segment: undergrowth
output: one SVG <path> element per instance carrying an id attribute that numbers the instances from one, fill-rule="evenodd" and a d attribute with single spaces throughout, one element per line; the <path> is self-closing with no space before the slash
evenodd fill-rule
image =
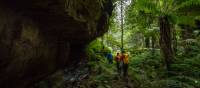
<path id="1" fill-rule="evenodd" d="M 151 50 L 146 50 L 139 54 L 134 54 L 133 52 L 130 56 L 129 61 L 130 59 L 129 66 L 129 78 L 128 83 L 119 76 L 116 69 L 116 65 L 115 61 L 113 64 L 108 64 L 106 59 L 104 55 L 101 51 L 102 46 L 100 42 L 98 41 L 94 41 L 87 49 L 90 61 L 89 60 L 88 66 L 90 67 L 91 73 L 90 77 L 86 80 L 82 82 L 82 88 L 200 88 L 200 54 L 197 53 L 191 57 L 186 57 L 183 55 L 177 55 L 175 60 L 173 64 L 171 66 L 172 70 L 169 72 L 166 71 L 163 61 L 163 59 L 160 54 L 159 50 L 155 50 L 153 54 Z"/>

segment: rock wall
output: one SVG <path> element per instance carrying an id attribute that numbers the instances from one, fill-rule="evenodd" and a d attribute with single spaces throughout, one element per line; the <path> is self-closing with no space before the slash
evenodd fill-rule
<path id="1" fill-rule="evenodd" d="M 1 8 L 0 13 L 0 17 L 1 21 L 0 26 L 0 57 L 0 84 L 2 88 L 14 88 L 18 86 L 21 88 L 39 80 L 39 78 L 41 78 L 55 71 L 56 69 L 64 66 L 68 59 L 69 51 L 70 47 L 69 46 L 69 42 L 59 41 L 58 39 L 46 40 L 44 36 L 42 34 L 38 25 L 38 24 L 34 23 L 32 20 L 22 16 L 16 14 L 11 11 L 4 9 Z"/>
<path id="2" fill-rule="evenodd" d="M 99 1 L 104 1 L 92 3 L 94 0 L 81 0 L 81 3 L 78 4 L 79 0 L 43 0 L 45 1 L 37 0 L 2 0 L 0 3 L 0 88 L 26 88 L 43 79 L 58 70 L 66 67 L 73 66 L 84 58 L 84 49 L 87 44 L 94 39 L 107 31 L 107 24 L 109 17 L 110 10 L 103 8 L 110 5 L 112 10 L 111 0 L 96 0 Z M 92 15 L 92 10 L 93 6 L 86 6 L 89 4 L 82 4 L 86 2 L 97 6 L 96 9 L 97 13 L 94 13 L 97 15 Z M 83 7 L 75 8 L 79 5 Z M 68 4 L 69 6 L 65 5 Z"/>

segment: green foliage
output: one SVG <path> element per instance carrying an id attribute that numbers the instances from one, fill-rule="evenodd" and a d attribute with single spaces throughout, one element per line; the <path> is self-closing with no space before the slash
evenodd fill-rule
<path id="1" fill-rule="evenodd" d="M 162 59 L 163 59 L 160 54 L 160 50 L 155 50 L 153 53 L 151 49 L 144 49 L 140 50 L 140 53 L 131 52 L 130 56 L 129 69 L 129 73 L 130 79 L 134 80 L 133 82 L 135 87 L 133 88 L 199 88 L 200 86 L 200 64 L 199 66 L 200 60 L 200 54 L 197 54 L 192 57 L 186 57 L 182 55 L 177 56 L 177 57 L 175 61 L 171 66 L 172 70 L 169 75 L 163 64 L 164 64 Z M 107 86 L 112 87 L 117 84 L 112 82 L 119 81 L 117 82 L 122 81 L 117 78 L 115 63 L 113 64 L 107 64 L 107 61 L 105 57 L 101 54 L 100 54 L 90 58 L 99 58 L 99 61 L 90 61 L 90 63 L 92 62 L 93 63 L 92 72 L 93 73 L 87 81 L 88 85 L 98 87 L 105 87 Z M 101 50 L 101 43 L 98 41 L 96 41 L 92 43 L 89 49 L 90 50 L 92 51 L 96 49 Z M 120 83 L 116 86 L 122 86 L 122 87 L 126 84 L 120 84 Z M 95 48 L 95 49 L 91 49 L 91 48 Z"/>
<path id="2" fill-rule="evenodd" d="M 168 80 L 159 80 L 151 82 L 149 83 L 151 84 L 147 84 L 140 87 L 142 88 L 196 88 L 192 86 L 178 81 L 176 80 L 172 80 L 166 79 Z"/>
<path id="3" fill-rule="evenodd" d="M 153 80 L 161 78 L 165 75 L 164 71 L 165 71 L 163 66 L 162 65 L 161 59 L 159 53 L 157 52 L 156 51 L 154 55 L 151 54 L 153 53 L 149 51 L 145 51 L 144 53 L 137 55 L 130 60 L 130 69 L 132 70 L 130 70 L 133 76 L 133 79 L 138 81 L 137 82 L 138 84 L 136 85 L 142 86 L 144 82 L 145 83 L 148 83 L 152 81 Z M 139 87 L 142 88 L 144 87 Z"/>
<path id="4" fill-rule="evenodd" d="M 200 12 L 198 10 L 200 7 L 200 0 L 181 0 L 183 1 L 180 0 L 176 2 L 181 4 L 174 9 L 176 10 L 181 14 L 188 15 L 189 14 L 191 16 L 199 16 Z"/>
<path id="5" fill-rule="evenodd" d="M 103 56 L 112 51 L 110 48 L 104 45 L 102 45 L 102 44 L 99 40 L 99 39 L 96 40 L 90 43 L 86 49 L 86 51 L 89 57 L 89 60 L 92 61 L 96 60 L 96 58 L 101 58 L 101 56 Z"/>
<path id="6" fill-rule="evenodd" d="M 188 8 L 193 9 L 197 9 L 200 5 L 198 0 L 132 0 L 131 5 L 127 7 L 126 11 L 125 22 L 125 31 L 124 35 L 126 50 L 130 52 L 129 73 L 130 79 L 134 80 L 135 88 L 200 88 L 200 54 L 199 55 L 200 50 L 200 46 L 199 42 L 200 38 L 188 39 L 182 40 L 182 29 L 176 25 L 180 24 L 189 25 L 195 28 L 196 26 L 195 21 L 198 17 L 192 12 L 187 10 Z M 116 76 L 116 71 L 115 64 L 107 64 L 107 61 L 102 53 L 95 53 L 102 51 L 102 44 L 98 39 L 90 44 L 87 50 L 89 54 L 90 58 L 90 62 L 89 63 L 92 68 L 93 73 L 89 80 L 92 86 L 95 83 L 96 87 L 104 87 L 108 86 L 112 87 L 112 81 L 119 81 Z M 174 39 L 173 41 L 177 41 L 177 54 L 174 61 L 171 65 L 171 71 L 167 72 L 163 58 L 160 53 L 159 39 L 159 29 L 158 18 L 163 16 L 167 16 L 170 21 L 170 23 L 174 26 L 170 27 L 175 30 L 175 37 L 177 40 Z M 107 34 L 103 35 L 105 40 L 104 45 L 112 47 L 113 51 L 117 50 L 120 45 L 120 37 L 119 37 L 121 33 L 119 29 L 116 18 L 117 12 L 115 12 L 110 21 L 110 30 Z M 145 41 L 143 40 L 146 38 L 151 38 L 154 37 L 156 38 L 150 40 L 150 44 L 152 44 L 152 41 L 155 40 L 155 47 L 151 48 L 144 48 Z M 105 52 L 110 50 L 106 47 Z M 199 36 L 196 32 L 195 37 Z M 119 87 L 122 84 L 118 84 Z M 185 51 L 189 50 L 189 52 Z"/>
<path id="7" fill-rule="evenodd" d="M 106 60 L 103 50 L 102 52 L 102 47 L 104 46 L 105 50 L 105 52 L 110 52 L 109 48 L 105 46 L 97 39 L 98 40 L 96 40 L 89 44 L 89 45 L 86 51 L 87 51 L 88 55 L 90 59 L 89 60 L 88 65 L 90 68 L 91 73 L 89 78 L 85 81 L 87 83 L 84 83 L 84 82 L 80 85 L 87 88 L 100 88 L 104 87 L 103 88 L 111 86 L 111 84 L 110 86 L 112 80 L 114 79 L 115 75 L 112 74 L 115 74 L 115 66 L 108 64 L 107 59 Z"/>
<path id="8" fill-rule="evenodd" d="M 162 66 L 162 59 L 159 53 L 159 51 L 156 51 L 154 55 L 149 51 L 144 51 L 143 53 L 136 55 L 131 59 L 130 64 L 130 73 L 133 78 L 136 82 L 135 82 L 137 86 L 136 88 L 198 88 L 200 87 L 199 83 L 200 75 L 200 67 L 198 63 L 200 63 L 200 55 L 196 55 L 196 56 L 191 58 L 190 56 L 189 58 L 183 57 L 177 57 L 176 60 L 172 66 L 172 70 L 168 76 L 164 66 L 163 64 Z"/>

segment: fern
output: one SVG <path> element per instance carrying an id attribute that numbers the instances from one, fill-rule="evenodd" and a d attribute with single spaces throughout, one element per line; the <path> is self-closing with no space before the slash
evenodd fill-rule
<path id="1" fill-rule="evenodd" d="M 186 84 L 188 84 L 195 87 L 195 88 L 199 88 L 200 87 L 200 83 L 199 83 L 198 79 L 186 76 L 173 76 L 175 77 L 171 77 L 170 79 L 175 80 L 177 80 Z"/>
<path id="2" fill-rule="evenodd" d="M 199 11 L 200 7 L 200 0 L 189 0 L 185 1 L 181 3 L 177 6 L 176 7 L 174 10 L 174 11 L 178 12 L 179 15 L 182 15 L 189 16 L 187 15 L 192 16 L 198 16 L 200 13 Z"/>
<path id="3" fill-rule="evenodd" d="M 189 0 L 182 2 L 180 5 L 175 8 L 175 10 L 183 10 L 189 8 L 191 9 L 192 8 L 196 6 L 198 6 L 199 8 L 200 4 L 200 0 Z"/>

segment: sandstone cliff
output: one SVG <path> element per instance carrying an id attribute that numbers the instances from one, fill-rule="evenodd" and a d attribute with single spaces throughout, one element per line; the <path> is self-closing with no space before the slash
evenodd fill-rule
<path id="1" fill-rule="evenodd" d="M 84 47 L 91 41 L 97 37 L 100 36 L 107 31 L 108 20 L 113 8 L 111 0 L 1 0 L 0 3 L 0 88 L 26 88 L 30 86 L 34 83 L 46 77 L 54 72 L 59 69 L 62 69 L 69 66 L 73 63 L 80 61 L 83 56 L 84 58 Z"/>

